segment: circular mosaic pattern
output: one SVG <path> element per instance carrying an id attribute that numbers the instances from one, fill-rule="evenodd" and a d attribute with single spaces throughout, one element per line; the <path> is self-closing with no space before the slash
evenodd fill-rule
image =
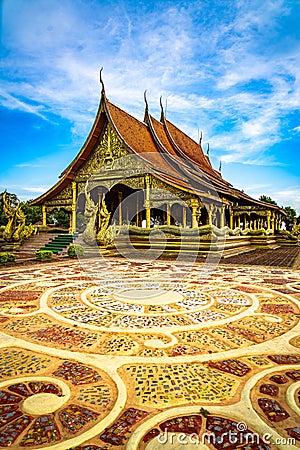
<path id="1" fill-rule="evenodd" d="M 96 261 L 89 261 L 91 277 L 86 274 L 76 262 L 70 262 L 69 266 L 50 264 L 0 273 L 0 320 L 2 329 L 0 355 L 0 447 L 5 448 L 47 448 L 89 450 L 117 448 L 121 450 L 148 450 L 159 447 L 156 438 L 165 426 L 177 436 L 179 430 L 189 436 L 191 431 L 200 439 L 204 432 L 232 429 L 234 433 L 241 422 L 261 439 L 266 431 L 289 441 L 289 448 L 299 448 L 300 438 L 295 424 L 299 422 L 299 394 L 300 346 L 299 273 L 288 269 L 251 267 L 219 267 L 204 280 L 201 265 L 176 267 L 163 261 L 143 264 L 114 260 L 110 269 Z M 273 443 L 258 442 L 264 450 L 280 448 Z M 208 448 L 224 448 L 203 443 Z M 164 448 L 176 448 L 165 443 Z"/>
<path id="2" fill-rule="evenodd" d="M 242 316 L 245 310 L 249 316 L 250 308 L 254 311 L 253 298 L 244 292 L 210 287 L 198 286 L 191 282 L 179 285 L 172 289 L 167 289 L 170 284 L 162 283 L 162 289 L 146 289 L 142 283 L 130 280 L 123 284 L 122 289 L 114 287 L 113 283 L 106 283 L 104 287 L 84 289 L 84 284 L 80 292 L 80 286 L 56 289 L 49 299 L 49 305 L 55 311 L 67 319 L 89 326 L 104 328 L 109 326 L 113 330 L 137 332 L 144 330 L 166 331 L 202 327 L 213 322 L 232 322 L 233 316 Z"/>

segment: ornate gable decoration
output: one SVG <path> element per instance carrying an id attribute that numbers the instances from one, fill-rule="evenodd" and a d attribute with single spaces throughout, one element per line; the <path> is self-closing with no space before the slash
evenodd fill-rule
<path id="1" fill-rule="evenodd" d="M 91 154 L 88 159 L 78 171 L 75 177 L 75 180 L 78 181 L 86 180 L 92 176 L 100 170 L 104 166 L 108 169 L 114 169 L 118 159 L 129 154 L 129 153 L 124 147 L 124 145 L 112 128 L 110 124 L 108 124 L 102 137 L 100 141 Z"/>
<path id="2" fill-rule="evenodd" d="M 61 207 L 65 207 L 72 204 L 72 190 L 71 183 L 69 183 L 64 189 L 53 197 L 52 196 L 51 200 L 46 202 L 47 207 L 48 206 Z"/>

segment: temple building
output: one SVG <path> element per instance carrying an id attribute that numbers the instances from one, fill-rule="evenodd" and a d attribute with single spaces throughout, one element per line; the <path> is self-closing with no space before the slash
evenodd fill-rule
<path id="1" fill-rule="evenodd" d="M 83 146 L 75 158 L 60 176 L 59 181 L 49 190 L 30 204 L 42 206 L 43 224 L 45 226 L 47 213 L 57 209 L 64 209 L 70 214 L 70 233 L 81 231 L 78 216 L 85 219 L 97 233 L 103 226 L 103 216 L 106 220 L 105 227 L 113 224 L 117 226 L 130 225 L 136 228 L 144 228 L 149 229 L 154 226 L 176 226 L 182 229 L 192 229 L 207 225 L 228 229 L 255 230 L 264 229 L 273 234 L 280 228 L 284 213 L 278 206 L 255 200 L 223 179 L 221 173 L 212 167 L 208 154 L 204 153 L 201 144 L 193 140 L 166 118 L 162 105 L 160 121 L 150 114 L 145 94 L 145 112 L 143 121 L 138 120 L 108 100 L 100 72 L 100 79 L 102 86 L 99 108 L 92 128 Z"/>

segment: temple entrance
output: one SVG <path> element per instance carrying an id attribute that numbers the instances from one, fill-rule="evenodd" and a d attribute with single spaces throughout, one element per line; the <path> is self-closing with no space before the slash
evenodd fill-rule
<path id="1" fill-rule="evenodd" d="M 108 211 L 112 214 L 110 219 L 111 223 L 119 226 L 132 224 L 131 225 L 141 226 L 143 220 L 145 215 L 145 211 L 143 211 L 144 197 L 144 192 L 141 190 L 135 190 L 123 184 L 118 183 L 109 191 L 105 194 L 105 201 Z"/>

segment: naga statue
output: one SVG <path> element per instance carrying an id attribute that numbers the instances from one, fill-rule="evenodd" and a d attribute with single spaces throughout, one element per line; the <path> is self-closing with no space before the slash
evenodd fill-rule
<path id="1" fill-rule="evenodd" d="M 29 237 L 36 231 L 32 224 L 28 226 L 25 225 L 26 217 L 24 213 L 21 208 L 20 201 L 16 207 L 13 207 L 10 203 L 7 197 L 7 193 L 5 190 L 2 196 L 3 207 L 3 211 L 8 221 L 3 232 L 3 239 L 8 242 L 22 242 Z"/>
<path id="2" fill-rule="evenodd" d="M 113 231 L 112 226 L 109 226 L 109 222 L 111 214 L 111 213 L 108 212 L 105 202 L 104 195 L 102 198 L 101 205 L 99 213 L 99 231 L 97 235 L 97 243 L 101 246 L 106 246 L 112 244 L 114 236 L 114 232 Z"/>
<path id="3" fill-rule="evenodd" d="M 87 192 L 87 187 L 85 187 L 85 194 L 86 200 L 84 216 L 84 220 L 86 224 L 86 227 L 84 231 L 82 236 L 85 243 L 89 245 L 94 245 L 95 243 L 95 239 L 96 235 L 95 230 L 95 225 L 98 207 L 93 201 L 91 198 L 91 196 L 90 192 Z"/>
<path id="4" fill-rule="evenodd" d="M 16 213 L 15 215 L 16 210 L 10 204 L 7 198 L 7 194 L 5 190 L 2 195 L 3 209 L 3 211 L 8 221 L 3 232 L 3 237 L 5 241 L 11 241 L 13 240 L 13 236 L 16 229 Z"/>

